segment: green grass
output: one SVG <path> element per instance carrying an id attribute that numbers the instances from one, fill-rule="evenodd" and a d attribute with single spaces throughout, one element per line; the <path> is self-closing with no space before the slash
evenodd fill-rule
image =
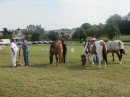
<path id="1" fill-rule="evenodd" d="M 53 64 L 49 64 L 49 52 L 47 51 L 43 51 L 42 48 L 47 49 L 49 48 L 49 45 L 45 46 L 36 46 L 30 45 L 29 48 L 29 55 L 30 65 L 29 67 L 23 66 L 17 68 L 13 68 L 11 63 L 11 59 L 9 53 L 9 46 L 6 46 L 6 48 L 4 51 L 0 51 L 0 97 L 130 97 L 130 54 L 129 56 L 130 50 L 130 46 L 125 46 L 126 50 L 128 54 L 127 56 L 123 55 L 123 64 L 121 65 L 118 64 L 118 60 L 116 54 L 115 57 L 115 62 L 111 62 L 112 59 L 111 54 L 108 54 L 108 60 L 109 64 L 106 69 L 105 71 L 103 68 L 103 62 L 101 66 L 102 66 L 100 70 L 97 69 L 92 67 L 90 62 L 85 65 L 85 67 L 81 66 L 81 60 L 80 56 L 82 52 L 83 48 L 83 46 L 67 46 L 68 51 L 67 56 L 67 63 L 62 67 L 60 63 L 56 68 L 55 63 L 55 59 Z M 22 51 L 21 54 L 20 62 L 24 64 L 23 60 Z M 74 48 L 74 52 L 70 52 L 70 48 Z"/>

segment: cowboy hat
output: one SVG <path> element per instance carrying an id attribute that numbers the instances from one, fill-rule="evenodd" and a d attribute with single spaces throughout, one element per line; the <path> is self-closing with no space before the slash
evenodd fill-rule
<path id="1" fill-rule="evenodd" d="M 92 38 L 91 40 L 98 40 L 96 38 Z"/>
<path id="2" fill-rule="evenodd" d="M 25 39 L 25 36 L 22 36 L 21 39 Z"/>

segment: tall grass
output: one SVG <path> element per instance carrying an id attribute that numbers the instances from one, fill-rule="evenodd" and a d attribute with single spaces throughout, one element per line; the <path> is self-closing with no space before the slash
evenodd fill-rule
<path id="1" fill-rule="evenodd" d="M 130 56 L 129 54 L 130 50 L 130 46 L 125 46 L 126 50 L 128 54 L 127 56 L 123 55 L 123 64 L 121 65 L 118 64 L 118 60 L 116 54 L 115 57 L 115 62 L 111 62 L 112 59 L 111 54 L 108 54 L 108 61 L 109 63 L 105 71 L 103 68 L 103 64 L 105 63 L 102 63 L 102 68 L 99 70 L 95 68 L 92 67 L 90 62 L 88 62 L 85 66 L 81 66 L 81 60 L 80 56 L 82 52 L 83 48 L 83 46 L 67 46 L 68 51 L 67 56 L 67 63 L 63 66 L 62 67 L 60 63 L 56 68 L 55 63 L 55 59 L 53 64 L 49 64 L 49 51 L 46 50 L 50 47 L 47 45 L 48 46 L 43 45 L 39 46 L 38 45 L 32 46 L 30 44 L 29 49 L 29 54 L 30 66 L 23 66 L 15 68 L 12 67 L 11 60 L 9 53 L 9 46 L 6 46 L 6 48 L 4 51 L 0 51 L 0 97 L 130 97 L 130 65 L 129 66 L 130 60 Z M 24 64 L 23 59 L 22 52 L 21 50 L 21 55 L 20 62 Z M 74 52 L 71 52 L 71 48 L 74 48 Z"/>

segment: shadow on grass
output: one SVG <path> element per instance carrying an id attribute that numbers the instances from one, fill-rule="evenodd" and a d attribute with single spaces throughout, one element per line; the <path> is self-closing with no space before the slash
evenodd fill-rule
<path id="1" fill-rule="evenodd" d="M 41 64 L 43 63 L 39 64 L 33 64 L 28 67 L 30 67 L 43 68 L 47 68 L 51 66 L 51 64 L 47 63 Z"/>
<path id="2" fill-rule="evenodd" d="M 74 62 L 68 62 L 67 65 L 65 63 L 65 68 L 72 70 L 97 70 L 97 69 L 93 67 L 89 64 L 87 64 L 83 66 L 82 65 L 82 64 L 78 62 L 74 63 L 76 62 L 72 63 Z"/>
<path id="3" fill-rule="evenodd" d="M 12 66 L 6 65 L 8 66 L 0 66 L 0 68 L 13 68 L 13 66 Z"/>

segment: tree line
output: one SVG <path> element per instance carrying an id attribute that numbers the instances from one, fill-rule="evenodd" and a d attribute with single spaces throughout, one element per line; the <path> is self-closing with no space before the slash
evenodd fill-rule
<path id="1" fill-rule="evenodd" d="M 94 37 L 99 38 L 106 37 L 111 40 L 116 39 L 120 37 L 120 35 L 130 35 L 130 13 L 129 11 L 128 15 L 121 17 L 120 15 L 116 14 L 115 14 L 111 16 L 107 19 L 105 24 L 99 23 L 99 25 L 92 25 L 88 23 L 84 23 L 80 26 L 82 27 L 77 27 L 75 31 L 72 36 L 72 38 L 77 40 L 78 39 L 79 39 L 81 43 L 82 40 L 86 40 L 89 37 Z"/>
<path id="2" fill-rule="evenodd" d="M 111 16 L 107 19 L 105 24 L 99 23 L 99 25 L 92 25 L 89 23 L 84 23 L 79 27 L 75 28 L 75 32 L 72 34 L 72 38 L 70 39 L 75 40 L 80 40 L 80 43 L 82 40 L 86 40 L 89 37 L 94 37 L 99 38 L 106 37 L 111 40 L 116 39 L 122 35 L 130 35 L 130 12 L 125 16 L 121 17 L 120 15 L 116 14 L 115 14 Z M 46 33 L 44 28 L 41 27 L 41 25 L 30 25 L 26 27 L 26 29 L 9 30 L 7 28 L 3 28 L 3 32 L 2 30 L 3 36 L 1 37 L 0 38 L 10 38 L 10 40 L 13 36 L 14 35 L 18 33 L 18 30 L 21 30 L 21 32 L 24 36 L 25 34 L 26 39 L 31 41 L 48 40 L 53 40 L 55 41 L 59 39 L 59 33 L 53 30 L 52 30 L 47 33 Z M 67 40 L 71 38 L 68 35 L 66 36 L 65 37 L 63 32 L 61 32 L 61 36 Z"/>

